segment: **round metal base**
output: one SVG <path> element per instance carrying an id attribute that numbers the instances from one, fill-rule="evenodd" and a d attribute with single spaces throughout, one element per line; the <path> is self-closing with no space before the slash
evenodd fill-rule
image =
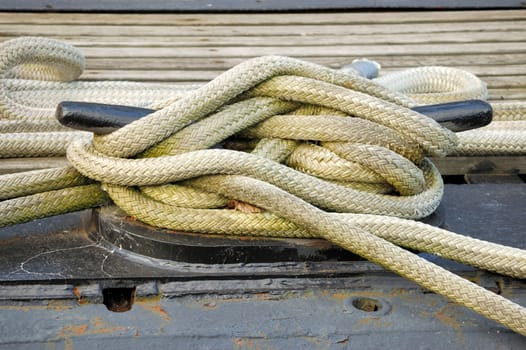
<path id="1" fill-rule="evenodd" d="M 270 238 L 243 236 L 223 236 L 174 231 L 150 226 L 132 219 L 115 206 L 110 206 L 94 210 L 94 222 L 98 232 L 104 240 L 118 248 L 154 258 L 191 263 L 218 264 L 245 263 L 260 263 L 296 261 L 356 261 L 364 259 L 323 239 Z M 445 223 L 443 209 L 439 207 L 437 211 L 422 221 L 435 226 L 441 226 Z"/>

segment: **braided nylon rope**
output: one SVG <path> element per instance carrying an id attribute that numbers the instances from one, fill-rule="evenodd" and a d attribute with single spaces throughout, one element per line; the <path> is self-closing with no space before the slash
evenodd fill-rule
<path id="1" fill-rule="evenodd" d="M 526 143 L 524 133 L 514 131 L 525 124 L 526 103 L 494 105 L 497 122 L 481 130 L 455 134 L 409 108 L 422 104 L 486 97 L 485 84 L 469 73 L 451 68 L 433 67 L 415 69 L 393 74 L 370 81 L 349 71 L 339 71 L 290 58 L 269 56 L 249 60 L 229 70 L 203 86 L 176 86 L 122 82 L 76 82 L 83 69 L 83 56 L 78 50 L 60 41 L 38 38 L 21 38 L 5 42 L 0 49 L 0 157 L 49 156 L 66 154 L 71 166 L 0 176 L 0 227 L 50 215 L 106 204 L 109 198 L 129 215 L 149 224 L 170 229 L 219 234 L 246 234 L 279 237 L 322 237 L 414 281 L 526 336 L 526 309 L 412 254 L 400 246 L 427 252 L 516 278 L 526 278 L 526 251 L 482 241 L 413 221 L 431 214 L 438 206 L 444 190 L 439 172 L 425 156 L 444 156 L 448 154 L 504 154 L 525 153 Z M 58 124 L 54 117 L 56 104 L 65 100 L 123 104 L 150 108 L 158 110 L 108 135 L 74 132 Z M 231 199 L 247 204 L 251 211 L 224 209 Z"/>

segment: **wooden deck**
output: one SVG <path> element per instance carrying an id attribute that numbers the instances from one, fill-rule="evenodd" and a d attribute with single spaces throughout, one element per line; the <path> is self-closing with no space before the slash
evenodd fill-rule
<path id="1" fill-rule="evenodd" d="M 168 82 L 206 82 L 232 66 L 250 57 L 273 54 L 291 56 L 337 68 L 357 57 L 365 57 L 379 61 L 386 72 L 422 65 L 439 65 L 459 67 L 477 74 L 489 84 L 491 100 L 526 99 L 526 10 L 500 10 L 495 11 L 421 12 L 268 14 L 78 14 L 56 13 L 0 13 L 0 41 L 24 35 L 52 37 L 65 40 L 82 48 L 87 58 L 87 68 L 82 77 L 89 80 L 108 79 Z"/>
<path id="2" fill-rule="evenodd" d="M 389 12 L 357 12 L 236 14 L 110 14 L 78 13 L 18 13 L 0 12 L 0 42 L 20 36 L 42 36 L 61 39 L 80 47 L 86 56 L 86 69 L 81 78 L 88 80 L 103 80 L 107 79 L 175 83 L 204 83 L 242 61 L 252 57 L 271 54 L 291 56 L 337 68 L 357 58 L 365 57 L 378 61 L 383 67 L 382 72 L 390 72 L 416 66 L 439 65 L 462 68 L 476 74 L 487 82 L 491 100 L 526 100 L 526 10 L 495 10 L 487 11 Z M 487 169 L 488 159 L 455 157 L 457 159 L 435 160 L 441 171 L 446 175 L 465 174 L 483 162 Z M 488 161 L 494 165 L 492 172 L 509 174 L 526 173 L 526 157 L 493 157 Z M 23 170 L 28 160 L 3 160 L 4 171 Z"/>

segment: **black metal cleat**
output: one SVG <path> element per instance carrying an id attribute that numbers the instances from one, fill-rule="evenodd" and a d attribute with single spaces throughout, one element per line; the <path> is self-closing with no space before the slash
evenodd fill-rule
<path id="1" fill-rule="evenodd" d="M 156 111 L 150 109 L 135 107 L 94 103 L 65 101 L 59 104 L 56 111 L 56 116 L 60 123 L 64 125 L 75 129 L 94 132 L 96 134 L 108 134 L 130 123 Z M 481 100 L 469 100 L 463 101 L 415 107 L 412 109 L 437 121 L 438 123 L 452 131 L 457 132 L 474 129 L 484 126 L 490 123 L 492 119 L 492 108 L 490 104 Z"/>

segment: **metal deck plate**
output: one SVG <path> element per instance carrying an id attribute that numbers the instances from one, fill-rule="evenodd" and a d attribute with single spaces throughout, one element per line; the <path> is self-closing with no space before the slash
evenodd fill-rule
<path id="1" fill-rule="evenodd" d="M 524 338 L 472 312 L 366 261 L 353 259 L 321 261 L 298 260 L 203 264 L 155 259 L 120 249 L 118 240 L 109 242 L 93 235 L 92 214 L 85 211 L 0 229 L 0 348 L 40 348 L 45 345 L 60 348 L 90 349 L 102 346 L 117 349 L 141 346 L 164 346 L 176 344 L 181 348 L 254 348 L 259 347 L 296 348 L 300 347 L 317 348 L 454 348 L 519 348 L 524 345 Z M 453 231 L 525 249 L 523 208 L 526 200 L 526 184 L 479 184 L 475 185 L 446 185 L 444 203 L 447 227 Z M 426 255 L 429 259 L 521 304 L 526 305 L 526 283 Z M 129 312 L 117 313 L 108 311 L 104 303 L 122 312 L 132 306 Z"/>

